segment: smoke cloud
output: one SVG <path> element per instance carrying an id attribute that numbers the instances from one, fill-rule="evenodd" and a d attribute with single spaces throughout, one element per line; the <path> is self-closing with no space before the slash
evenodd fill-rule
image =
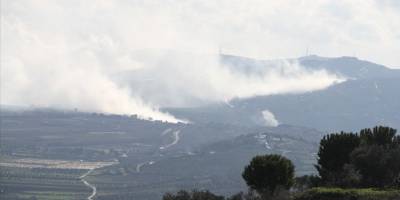
<path id="1" fill-rule="evenodd" d="M 274 61 L 260 61 L 250 66 L 239 58 L 233 58 L 245 65 L 244 68 L 233 66 L 223 61 L 218 54 L 213 55 L 184 53 L 158 51 L 158 54 L 151 51 L 147 51 L 136 54 L 132 57 L 142 63 L 143 68 L 124 72 L 125 78 L 116 80 L 122 81 L 123 84 L 130 85 L 132 90 L 148 101 L 164 107 L 169 106 L 181 107 L 205 104 L 210 102 L 223 101 L 228 101 L 235 98 L 246 98 L 258 95 L 270 95 L 286 93 L 297 93 L 308 92 L 323 89 L 333 84 L 345 81 L 342 78 L 323 70 L 309 70 L 301 66 L 295 61 L 280 60 Z"/>
<path id="2" fill-rule="evenodd" d="M 262 64 L 261 68 L 254 72 L 248 73 L 222 63 L 217 52 L 219 44 L 227 42 L 213 36 L 221 34 L 231 35 L 224 30 L 219 30 L 216 21 L 199 23 L 198 18 L 176 7 L 186 8 L 195 5 L 195 1 L 189 5 L 146 1 L 95 1 L 51 1 L 43 0 L 22 1 L 4 1 L 1 10 L 1 104 L 22 105 L 30 105 L 104 112 L 122 114 L 136 114 L 141 117 L 173 122 L 183 121 L 159 110 L 158 106 L 190 106 L 213 102 L 260 95 L 306 92 L 322 89 L 344 80 L 335 75 L 322 71 L 314 71 L 306 70 L 295 62 L 279 61 Z M 201 13 L 212 12 L 205 19 L 210 19 L 214 12 L 207 5 Z M 228 22 L 227 26 L 238 32 L 235 26 L 236 22 Z M 231 37 L 232 41 L 237 41 L 240 47 L 243 43 L 238 37 Z M 225 18 L 216 16 L 217 21 Z"/>
<path id="3" fill-rule="evenodd" d="M 103 48 L 109 50 L 114 47 L 107 38 L 99 38 L 89 34 L 88 40 L 80 39 L 74 42 L 64 36 L 47 32 L 42 32 L 34 30 L 17 18 L 10 20 L 6 18 L 2 23 L 3 27 L 2 40 L 4 44 L 2 51 L 1 88 L 1 104 L 18 105 L 31 105 L 41 107 L 48 107 L 68 109 L 78 108 L 84 111 L 95 111 L 119 114 L 137 114 L 140 118 L 166 121 L 174 123 L 186 121 L 178 119 L 167 113 L 160 112 L 157 107 L 148 102 L 144 102 L 140 97 L 135 96 L 128 87 L 119 85 L 110 79 L 110 74 L 121 69 L 132 69 L 137 65 L 133 61 L 125 60 L 124 55 L 117 56 L 115 61 L 108 63 L 101 56 L 112 56 L 113 52 L 101 52 Z M 113 68 L 107 68 L 108 64 L 113 66 Z"/>
<path id="4" fill-rule="evenodd" d="M 268 126 L 270 126 L 275 127 L 279 125 L 279 123 L 277 119 L 275 117 L 273 113 L 268 110 L 264 110 L 263 112 L 262 110 L 262 114 L 265 121 L 265 125 Z"/>

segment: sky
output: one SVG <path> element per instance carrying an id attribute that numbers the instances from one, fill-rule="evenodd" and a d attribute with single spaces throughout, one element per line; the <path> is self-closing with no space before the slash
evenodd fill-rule
<path id="1" fill-rule="evenodd" d="M 160 106 L 190 105 L 190 99 L 224 101 L 237 97 L 311 91 L 325 88 L 344 79 L 323 71 L 308 71 L 293 63 L 281 62 L 276 64 L 280 70 L 267 71 L 260 77 L 248 77 L 230 71 L 218 65 L 216 56 L 219 52 L 262 59 L 292 58 L 312 54 L 331 57 L 340 56 L 354 56 L 391 67 L 400 67 L 400 2 L 395 0 L 312 1 L 298 0 L 265 1 L 257 0 L 215 0 L 211 1 L 189 0 L 182 1 L 174 0 L 97 0 L 1 0 L 1 104 L 33 105 L 66 108 L 78 108 L 89 111 L 97 111 L 124 114 L 132 114 L 175 122 L 180 121 L 169 114 L 159 111 Z M 126 71 L 132 71 L 159 82 L 156 87 L 146 89 L 121 81 L 118 75 Z M 186 52 L 172 57 L 164 52 Z M 142 52 L 152 52 L 150 56 Z"/>
<path id="2" fill-rule="evenodd" d="M 54 32 L 69 34 L 74 34 L 78 30 L 87 30 L 98 36 L 102 36 L 115 42 L 128 42 L 123 38 L 132 37 L 129 42 L 125 44 L 129 49 L 139 48 L 177 48 L 191 51 L 214 52 L 220 47 L 224 52 L 239 55 L 261 58 L 285 58 L 305 55 L 308 48 L 309 53 L 327 56 L 355 56 L 391 67 L 400 65 L 400 59 L 396 56 L 400 54 L 400 2 L 396 0 L 308 0 L 286 0 L 278 1 L 252 0 L 248 1 L 232 0 L 220 0 L 210 1 L 188 0 L 183 1 L 173 0 L 131 0 L 100 0 L 95 2 L 87 0 L 2 0 L 2 12 L 3 22 L 14 23 L 25 23 L 36 31 L 49 32 L 45 29 L 50 29 Z M 82 35 L 74 35 L 72 39 L 79 37 L 91 37 Z"/>

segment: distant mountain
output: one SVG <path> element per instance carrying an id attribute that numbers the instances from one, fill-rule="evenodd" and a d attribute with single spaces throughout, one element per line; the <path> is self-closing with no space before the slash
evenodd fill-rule
<path id="1" fill-rule="evenodd" d="M 385 78 L 400 78 L 400 70 L 392 69 L 385 67 L 385 66 L 374 63 L 368 61 L 360 60 L 355 57 L 347 57 L 347 56 L 335 58 L 320 57 L 315 55 L 310 55 L 312 56 L 300 57 L 298 60 L 302 65 L 308 68 L 313 69 L 324 69 L 337 74 L 343 75 L 348 78 L 353 79 L 362 79 Z"/>
<path id="2" fill-rule="evenodd" d="M 167 110 L 177 116 L 186 118 L 195 122 L 207 122 L 211 121 L 244 125 L 244 126 L 261 125 L 265 123 L 261 111 L 270 110 L 281 124 L 289 124 L 316 128 L 323 131 L 351 130 L 356 131 L 362 128 L 375 126 L 379 124 L 388 125 L 400 129 L 400 70 L 388 68 L 382 65 L 360 60 L 353 57 L 346 57 L 330 58 L 315 56 L 308 56 L 289 60 L 297 61 L 306 68 L 313 69 L 323 69 L 329 72 L 342 75 L 347 78 L 346 82 L 335 85 L 323 90 L 300 94 L 291 94 L 264 96 L 260 96 L 244 99 L 235 99 L 228 103 L 220 103 L 192 108 L 176 108 Z M 225 55 L 221 55 L 221 62 L 247 73 L 256 73 L 264 67 L 268 67 L 273 62 L 266 60 L 256 60 L 248 58 Z"/>
<path id="3" fill-rule="evenodd" d="M 195 123 L 189 124 L 175 124 L 156 121 L 141 120 L 134 116 L 125 116 L 41 108 L 10 106 L 0 106 L 1 155 L 13 160 L 24 158 L 42 159 L 44 163 L 48 159 L 68 161 L 114 161 L 114 165 L 94 170 L 86 179 L 97 188 L 96 199 L 160 199 L 163 193 L 185 189 L 207 189 L 217 193 L 227 195 L 246 189 L 244 182 L 240 175 L 244 167 L 254 155 L 275 153 L 286 156 L 294 162 L 297 175 L 315 173 L 316 154 L 320 138 L 329 131 L 355 130 L 382 124 L 400 129 L 400 70 L 391 69 L 384 66 L 350 57 L 329 58 L 313 56 L 287 60 L 291 62 L 297 62 L 309 69 L 322 69 L 346 77 L 347 81 L 322 90 L 299 94 L 288 94 L 254 97 L 210 104 L 196 107 L 184 108 L 162 108 L 178 117 L 188 119 Z M 46 189 L 62 193 L 70 189 L 58 180 L 64 179 L 73 185 L 75 179 L 81 189 L 72 192 L 88 189 L 78 177 L 87 172 L 69 170 L 69 175 L 65 177 L 50 173 L 44 169 L 24 169 L 40 180 L 23 174 L 19 168 L 7 167 L 9 178 L 0 179 L 0 184 L 8 196 L 15 196 L 36 191 L 42 192 Z M 221 55 L 220 59 L 226 66 L 234 68 L 239 72 L 251 74 L 263 73 L 265 68 L 273 67 L 275 61 L 254 59 L 229 55 Z M 266 118 L 273 118 L 280 122 L 276 127 L 266 127 Z M 146 80 L 133 83 L 147 85 Z M 58 178 L 53 182 L 48 182 L 53 176 Z M 54 190 L 54 185 L 62 189 Z"/>
<path id="4" fill-rule="evenodd" d="M 400 78 L 400 70 L 396 69 L 391 69 L 381 65 L 367 61 L 361 60 L 355 57 L 344 56 L 342 57 L 322 57 L 315 55 L 311 55 L 298 58 L 290 59 L 286 59 L 287 61 L 296 62 L 309 69 L 323 69 L 335 74 L 341 75 L 347 78 L 354 79 L 381 78 Z M 243 72 L 252 73 L 256 73 L 267 67 L 273 67 L 274 63 L 280 60 L 260 60 L 237 56 L 231 55 L 220 55 L 220 61 L 224 64 Z"/>

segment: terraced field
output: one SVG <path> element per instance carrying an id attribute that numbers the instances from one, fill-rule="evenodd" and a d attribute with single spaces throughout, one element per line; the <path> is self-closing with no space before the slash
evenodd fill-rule
<path id="1" fill-rule="evenodd" d="M 88 170 L 80 169 L 45 169 L 31 168 L 9 167 L 0 167 L 0 183 L 1 193 L 0 195 L 2 199 L 42 199 L 46 200 L 69 199 L 85 199 L 92 191 L 82 183 L 79 176 Z"/>

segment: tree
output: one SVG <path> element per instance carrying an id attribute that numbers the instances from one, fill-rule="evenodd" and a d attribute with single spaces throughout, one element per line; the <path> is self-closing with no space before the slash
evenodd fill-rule
<path id="1" fill-rule="evenodd" d="M 395 129 L 388 127 L 381 126 L 377 126 L 372 129 L 364 129 L 360 131 L 360 135 L 362 143 L 362 145 L 366 146 L 367 145 L 378 145 L 382 146 L 393 147 L 397 145 L 400 140 L 400 136 L 396 136 L 396 129 Z"/>
<path id="2" fill-rule="evenodd" d="M 324 136 L 320 143 L 318 155 L 316 168 L 320 176 L 323 183 L 328 184 L 338 185 L 342 180 L 344 175 L 343 172 L 344 165 L 350 162 L 350 154 L 353 150 L 359 146 L 360 142 L 360 138 L 357 134 L 351 133 L 342 132 L 340 133 L 335 133 Z"/>
<path id="3" fill-rule="evenodd" d="M 296 177 L 295 179 L 295 183 L 293 187 L 294 190 L 299 191 L 303 191 L 307 189 L 320 186 L 321 178 L 315 175 L 302 175 L 304 176 Z"/>
<path id="4" fill-rule="evenodd" d="M 396 136 L 396 130 L 389 127 L 378 126 L 371 129 L 362 129 L 359 134 L 347 133 L 344 132 L 327 135 L 321 140 L 318 155 L 318 164 L 316 167 L 323 183 L 327 185 L 331 185 L 345 187 L 363 186 L 364 187 L 377 187 L 394 186 L 398 185 L 400 174 L 400 136 Z"/>
<path id="5" fill-rule="evenodd" d="M 289 189 L 294 183 L 294 166 L 290 160 L 280 155 L 265 155 L 261 156 L 257 156 L 252 159 L 249 165 L 246 166 L 242 174 L 242 176 L 250 188 L 257 191 L 262 197 L 275 196 L 279 193 L 279 189 Z"/>
<path id="6" fill-rule="evenodd" d="M 249 190 L 248 193 L 244 193 L 242 192 L 235 194 L 225 200 L 262 200 L 260 196 L 253 191 L 255 190 Z"/>
<path id="7" fill-rule="evenodd" d="M 176 194 L 168 193 L 164 194 L 163 199 L 164 200 L 223 200 L 226 199 L 222 196 L 219 196 L 212 193 L 206 190 L 205 191 L 201 191 L 193 190 L 192 192 L 188 192 L 184 190 L 180 190 L 182 191 L 178 191 Z"/>
<path id="8" fill-rule="evenodd" d="M 360 132 L 361 141 L 361 145 L 351 153 L 351 163 L 360 172 L 362 186 L 372 187 L 398 186 L 397 180 L 400 176 L 400 144 L 399 136 L 396 136 L 396 130 L 389 127 L 384 127 L 380 126 L 372 129 L 365 129 Z"/>
<path id="9" fill-rule="evenodd" d="M 384 185 L 390 177 L 386 177 L 386 167 L 388 164 L 389 158 L 385 151 L 385 150 L 382 146 L 374 145 L 372 146 L 366 146 L 358 148 L 352 152 L 351 156 L 352 163 L 356 168 L 356 169 L 360 171 L 362 182 L 361 180 L 362 186 L 369 187 L 379 187 Z"/>

